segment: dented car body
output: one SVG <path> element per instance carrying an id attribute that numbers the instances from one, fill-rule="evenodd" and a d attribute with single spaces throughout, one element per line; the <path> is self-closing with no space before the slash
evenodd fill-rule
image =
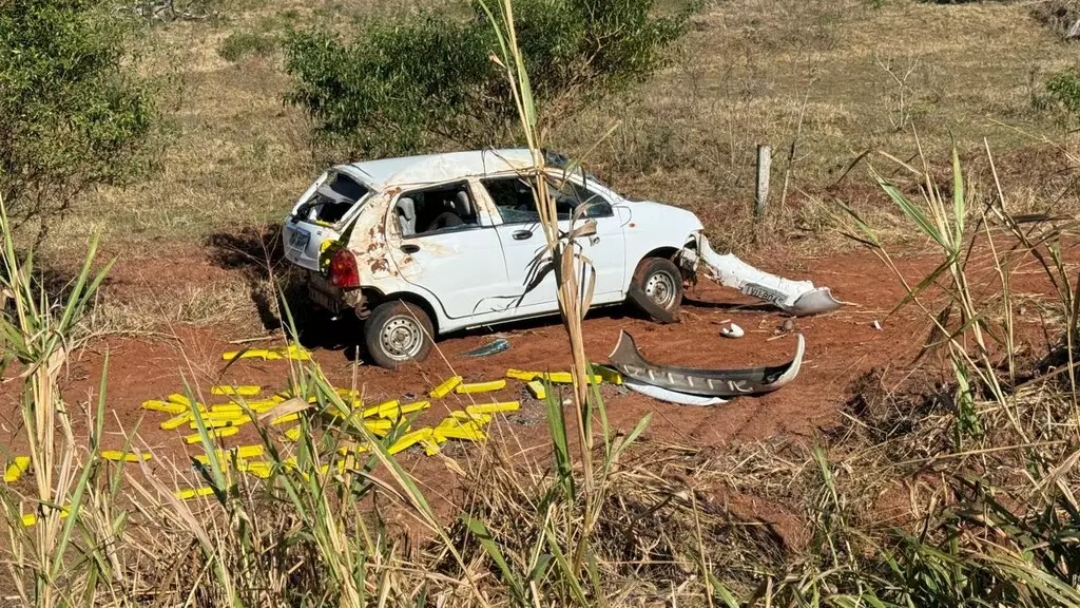
<path id="1" fill-rule="evenodd" d="M 364 340 L 375 363 L 389 367 L 426 356 L 434 335 L 559 312 L 554 273 L 538 271 L 537 262 L 547 247 L 530 186 L 521 176 L 534 167 L 529 150 L 474 151 L 377 160 L 333 167 L 306 189 L 285 222 L 283 237 L 287 259 L 309 271 L 311 300 L 336 314 L 352 310 L 365 321 Z M 560 231 L 570 231 L 572 218 L 596 224 L 594 233 L 576 242 L 595 269 L 594 307 L 625 302 L 633 287 L 655 307 L 676 315 L 684 283 L 694 280 L 698 266 L 724 258 L 701 259 L 709 251 L 700 220 L 690 211 L 654 202 L 628 200 L 559 155 L 546 154 L 544 172 L 557 208 Z M 759 280 L 731 286 L 778 304 L 793 303 L 801 293 L 753 292 Z M 788 281 L 784 288 L 805 293 L 809 284 Z M 722 273 L 713 267 L 713 277 L 726 283 Z"/>

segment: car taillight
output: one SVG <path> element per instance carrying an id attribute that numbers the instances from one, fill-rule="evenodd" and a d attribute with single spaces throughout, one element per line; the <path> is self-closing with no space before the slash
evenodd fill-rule
<path id="1" fill-rule="evenodd" d="M 331 285 L 341 288 L 355 288 L 360 286 L 360 282 L 358 269 L 355 257 L 348 249 L 343 248 L 333 255 L 330 262 L 328 277 Z"/>

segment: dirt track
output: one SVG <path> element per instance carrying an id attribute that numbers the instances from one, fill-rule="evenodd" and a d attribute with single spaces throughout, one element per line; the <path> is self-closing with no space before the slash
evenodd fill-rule
<path id="1" fill-rule="evenodd" d="M 854 379 L 874 368 L 906 366 L 921 346 L 928 325 L 913 309 L 885 318 L 904 293 L 902 288 L 873 254 L 859 252 L 793 265 L 760 263 L 769 270 L 831 287 L 838 298 L 850 303 L 833 314 L 796 320 L 797 330 L 807 338 L 807 353 L 800 377 L 788 387 L 767 396 L 740 398 L 718 407 L 700 408 L 667 405 L 613 386 L 603 388 L 611 425 L 626 431 L 649 412 L 654 418 L 644 438 L 701 448 L 782 436 L 810 438 L 817 431 L 834 425 Z M 261 384 L 267 389 L 284 389 L 288 376 L 288 363 L 243 361 L 225 369 L 220 353 L 239 348 L 228 341 L 250 337 L 234 327 L 178 328 L 174 339 L 113 337 L 95 342 L 74 357 L 63 389 L 69 403 L 85 404 L 98 387 L 105 352 L 109 354 L 107 448 L 123 448 L 124 434 L 139 429 L 134 445 L 151 447 L 160 462 L 171 458 L 182 470 L 188 448 L 180 438 L 191 430 L 163 431 L 156 426 L 166 416 L 141 409 L 140 402 L 184 391 L 184 378 L 211 400 L 206 391 L 212 383 Z M 732 291 L 705 280 L 686 297 L 681 324 L 662 326 L 634 317 L 621 307 L 593 312 L 584 324 L 587 352 L 594 361 L 604 362 L 623 328 L 634 336 L 644 355 L 657 362 L 704 367 L 737 367 L 786 361 L 796 348 L 793 335 L 774 336 L 786 316 L 760 307 Z M 354 380 L 368 401 L 420 397 L 456 369 L 468 382 L 501 378 L 507 369 L 555 370 L 568 369 L 567 343 L 563 328 L 553 319 L 441 339 L 429 361 L 394 372 L 354 363 L 353 348 L 325 348 L 317 335 L 310 346 L 325 373 L 338 387 L 350 387 Z M 505 390 L 482 398 L 523 399 L 522 412 L 508 416 L 500 430 L 505 439 L 509 430 L 520 446 L 542 445 L 548 429 L 540 403 L 527 398 L 523 385 L 512 381 Z M 496 332 L 512 343 L 509 351 L 483 359 L 465 359 L 459 355 L 490 340 Z M 1048 286 L 1036 268 L 1028 265 L 1014 273 L 1014 289 L 1045 292 Z M 3 438 L 11 450 L 18 451 L 16 414 L 10 401 L 3 414 Z M 454 395 L 435 403 L 428 417 L 437 421 L 447 410 L 462 408 L 464 396 Z M 729 319 L 745 327 L 747 335 L 738 341 L 720 337 L 721 323 Z M 909 259 L 899 264 L 913 279 L 932 268 L 932 260 Z M 322 334 L 347 344 L 355 326 L 345 324 L 326 327 Z M 227 445 L 249 444 L 258 438 L 253 428 L 244 428 Z M 432 470 L 421 453 L 408 453 L 404 461 L 421 470 Z M 461 454 L 470 448 L 456 446 L 450 454 Z M 882 330 L 872 328 L 873 320 L 882 320 Z"/>

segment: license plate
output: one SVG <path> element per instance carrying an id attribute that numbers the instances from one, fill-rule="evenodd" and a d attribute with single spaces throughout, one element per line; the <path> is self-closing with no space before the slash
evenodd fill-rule
<path id="1" fill-rule="evenodd" d="M 310 234 L 302 229 L 293 229 L 289 238 L 289 246 L 294 249 L 303 250 L 306 248 L 310 239 Z"/>

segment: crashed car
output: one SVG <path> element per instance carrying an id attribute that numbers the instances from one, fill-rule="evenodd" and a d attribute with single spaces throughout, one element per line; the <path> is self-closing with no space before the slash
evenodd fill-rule
<path id="1" fill-rule="evenodd" d="M 337 316 L 350 310 L 363 320 L 363 341 L 374 363 L 389 368 L 427 357 L 435 337 L 452 331 L 559 313 L 555 274 L 542 269 L 546 241 L 527 175 L 535 164 L 526 148 L 460 152 L 375 160 L 331 167 L 304 192 L 285 221 L 283 235 L 287 260 L 308 270 L 310 299 Z M 621 304 L 629 299 L 657 319 L 676 319 L 685 286 L 694 280 L 702 263 L 715 279 L 795 314 L 814 314 L 836 306 L 827 289 L 818 289 L 808 282 L 789 281 L 752 268 L 731 255 L 721 256 L 711 250 L 698 217 L 686 210 L 654 202 L 629 200 L 559 154 L 545 151 L 544 174 L 556 205 L 560 230 L 569 231 L 574 218 L 595 228 L 576 242 L 595 270 L 594 306 Z"/>

